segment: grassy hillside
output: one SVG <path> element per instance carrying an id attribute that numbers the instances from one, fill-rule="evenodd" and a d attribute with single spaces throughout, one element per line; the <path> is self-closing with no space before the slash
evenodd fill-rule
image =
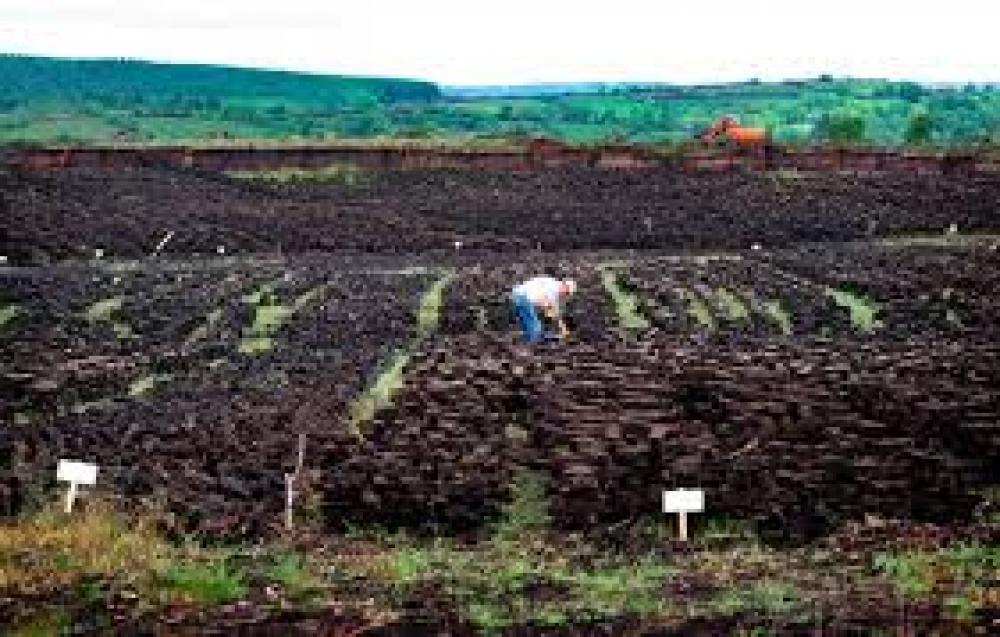
<path id="1" fill-rule="evenodd" d="M 313 134 L 309 122 L 326 120 L 342 112 L 378 110 L 396 102 L 433 100 L 439 98 L 438 86 L 427 82 L 397 79 L 330 76 L 205 65 L 164 64 L 127 60 L 70 60 L 0 54 L 0 140 L 101 142 L 117 139 L 148 140 L 224 137 L 277 137 L 298 134 Z"/>
<path id="2" fill-rule="evenodd" d="M 720 114 L 734 114 L 747 124 L 768 127 L 779 142 L 869 143 L 887 145 L 996 143 L 1000 138 L 1000 86 L 927 87 L 908 82 L 825 78 L 777 83 L 750 82 L 717 86 L 623 85 L 547 85 L 535 87 L 440 88 L 432 83 L 406 80 L 328 76 L 199 65 L 177 65 L 115 60 L 72 60 L 0 55 L 0 142 L 80 143 L 209 141 L 219 139 L 249 139 L 308 141 L 348 137 L 507 138 L 537 133 L 582 143 L 607 141 L 672 142 L 690 139 Z"/>

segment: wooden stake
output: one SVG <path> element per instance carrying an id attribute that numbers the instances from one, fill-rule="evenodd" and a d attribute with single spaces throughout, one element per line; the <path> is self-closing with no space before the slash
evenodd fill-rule
<path id="1" fill-rule="evenodd" d="M 70 514 L 72 511 L 73 505 L 77 494 L 78 484 L 75 482 L 70 482 L 69 487 L 67 491 L 65 505 L 65 513 Z"/>
<path id="2" fill-rule="evenodd" d="M 306 436 L 304 433 L 300 433 L 298 443 L 298 454 L 295 475 L 299 475 L 301 472 L 304 464 L 304 460 L 306 443 Z"/>
<path id="3" fill-rule="evenodd" d="M 678 513 L 678 533 L 680 541 L 688 541 L 688 520 L 686 511 L 682 511 Z"/>
<path id="4" fill-rule="evenodd" d="M 286 489 L 286 499 L 285 522 L 286 530 L 292 530 L 293 526 L 293 512 L 294 490 L 294 483 L 295 475 L 286 473 L 285 475 Z"/>

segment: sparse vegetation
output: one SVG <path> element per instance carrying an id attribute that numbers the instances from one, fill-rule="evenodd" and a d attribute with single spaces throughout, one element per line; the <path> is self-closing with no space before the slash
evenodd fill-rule
<path id="1" fill-rule="evenodd" d="M 773 580 L 766 580 L 728 589 L 720 594 L 713 602 L 718 610 L 725 614 L 731 614 L 757 612 L 770 616 L 777 615 L 786 615 L 794 611 L 800 602 L 800 594 L 796 587 L 790 583 Z"/>
<path id="2" fill-rule="evenodd" d="M 50 590 L 73 585 L 85 576 L 111 577 L 124 572 L 150 572 L 157 569 L 170 552 L 169 546 L 154 532 L 149 521 L 128 521 L 106 504 L 97 501 L 89 502 L 71 516 L 65 515 L 53 505 L 25 519 L 0 525 L 0 590 Z"/>
<path id="3" fill-rule="evenodd" d="M 236 179 L 269 181 L 281 183 L 295 181 L 318 181 L 343 184 L 349 186 L 353 186 L 362 182 L 365 177 L 365 171 L 354 164 L 335 164 L 313 168 L 295 168 L 291 167 L 263 170 L 243 170 L 231 171 L 226 174 Z"/>
<path id="4" fill-rule="evenodd" d="M 945 593 L 945 606 L 958 618 L 967 619 L 976 609 L 994 602 L 988 581 L 1000 571 L 1000 547 L 975 544 L 960 544 L 933 551 L 911 551 L 899 553 L 878 553 L 873 558 L 873 569 L 891 580 L 902 599 L 910 601 L 929 598 L 933 593 Z"/>
<path id="5" fill-rule="evenodd" d="M 201 604 L 215 605 L 238 599 L 247 593 L 244 574 L 228 565 L 225 559 L 216 559 L 205 564 L 196 561 L 182 562 L 175 562 L 168 565 L 160 572 L 158 585 L 161 591 L 173 599 Z"/>

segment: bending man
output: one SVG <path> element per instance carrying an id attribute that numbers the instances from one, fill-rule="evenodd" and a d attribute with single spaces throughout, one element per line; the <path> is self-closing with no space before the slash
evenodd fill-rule
<path id="1" fill-rule="evenodd" d="M 511 296 L 515 312 L 525 339 L 532 343 L 539 342 L 545 338 L 539 313 L 556 322 L 559 330 L 558 338 L 565 338 L 569 333 L 562 316 L 563 303 L 576 292 L 576 283 L 571 280 L 558 280 L 554 278 L 541 276 L 530 279 L 514 287 Z"/>

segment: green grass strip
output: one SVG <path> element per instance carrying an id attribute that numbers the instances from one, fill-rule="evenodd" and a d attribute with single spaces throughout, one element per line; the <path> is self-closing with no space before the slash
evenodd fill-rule
<path id="1" fill-rule="evenodd" d="M 0 327 L 4 327 L 10 322 L 14 320 L 22 311 L 21 307 L 15 304 L 11 304 L 0 308 Z"/>
<path id="2" fill-rule="evenodd" d="M 323 284 L 300 295 L 288 305 L 280 304 L 271 287 L 267 285 L 244 297 L 244 302 L 255 305 L 255 313 L 253 322 L 241 340 L 238 349 L 239 353 L 252 355 L 271 350 L 273 346 L 273 337 L 292 316 L 325 292 L 329 285 Z"/>
<path id="3" fill-rule="evenodd" d="M 116 317 L 123 305 L 124 297 L 118 296 L 101 300 L 94 303 L 85 310 L 83 314 L 84 318 L 89 322 L 94 323 L 108 323 L 111 327 L 118 339 L 124 339 L 135 335 L 129 325 Z"/>
<path id="4" fill-rule="evenodd" d="M 681 288 L 677 291 L 681 296 L 689 305 L 688 313 L 704 328 L 711 332 L 716 331 L 716 325 L 712 311 L 708 304 L 695 292 L 686 288 Z"/>
<path id="5" fill-rule="evenodd" d="M 444 302 L 444 295 L 448 287 L 455 277 L 454 273 L 449 272 L 435 281 L 422 296 L 417 315 L 417 333 L 422 338 L 432 334 L 436 329 L 440 320 L 441 308 Z"/>
<path id="6" fill-rule="evenodd" d="M 639 312 L 637 299 L 633 294 L 625 290 L 619 282 L 615 273 L 606 269 L 601 272 L 602 282 L 615 307 L 618 320 L 621 327 L 627 330 L 637 330 L 648 329 L 650 325 L 649 321 Z"/>
<path id="7" fill-rule="evenodd" d="M 362 182 L 367 173 L 363 169 L 353 164 L 334 164 L 325 166 L 312 168 L 288 167 L 258 170 L 242 170 L 228 171 L 226 175 L 233 178 L 245 180 L 256 180 L 283 183 L 295 181 L 315 181 L 332 182 L 352 186 Z"/>
<path id="8" fill-rule="evenodd" d="M 791 315 L 786 311 L 779 300 L 772 300 L 764 302 L 763 307 L 766 314 L 779 328 L 784 335 L 792 335 L 792 330 Z"/>
<path id="9" fill-rule="evenodd" d="M 139 397 L 145 395 L 157 385 L 168 382 L 174 378 L 171 374 L 150 374 L 137 379 L 130 383 L 128 393 L 130 397 Z"/>
<path id="10" fill-rule="evenodd" d="M 850 313 L 852 322 L 855 328 L 862 332 L 868 333 L 881 326 L 881 322 L 877 318 L 880 309 L 878 305 L 871 300 L 861 295 L 844 288 L 828 288 L 827 293 L 839 305 L 848 309 Z"/>
<path id="11" fill-rule="evenodd" d="M 720 306 L 724 311 L 727 318 L 733 321 L 743 322 L 749 320 L 750 313 L 745 304 L 739 298 L 736 294 L 725 288 L 719 287 L 716 292 L 716 298 Z"/>
<path id="12" fill-rule="evenodd" d="M 354 400 L 349 408 L 349 425 L 355 435 L 361 436 L 363 427 L 372 421 L 377 411 L 392 404 L 393 398 L 402 386 L 405 367 L 409 360 L 412 352 L 420 341 L 432 334 L 438 325 L 446 290 L 455 277 L 454 272 L 448 272 L 433 282 L 423 294 L 417 312 L 416 338 L 407 345 L 398 349 L 394 352 L 373 382 Z"/>

